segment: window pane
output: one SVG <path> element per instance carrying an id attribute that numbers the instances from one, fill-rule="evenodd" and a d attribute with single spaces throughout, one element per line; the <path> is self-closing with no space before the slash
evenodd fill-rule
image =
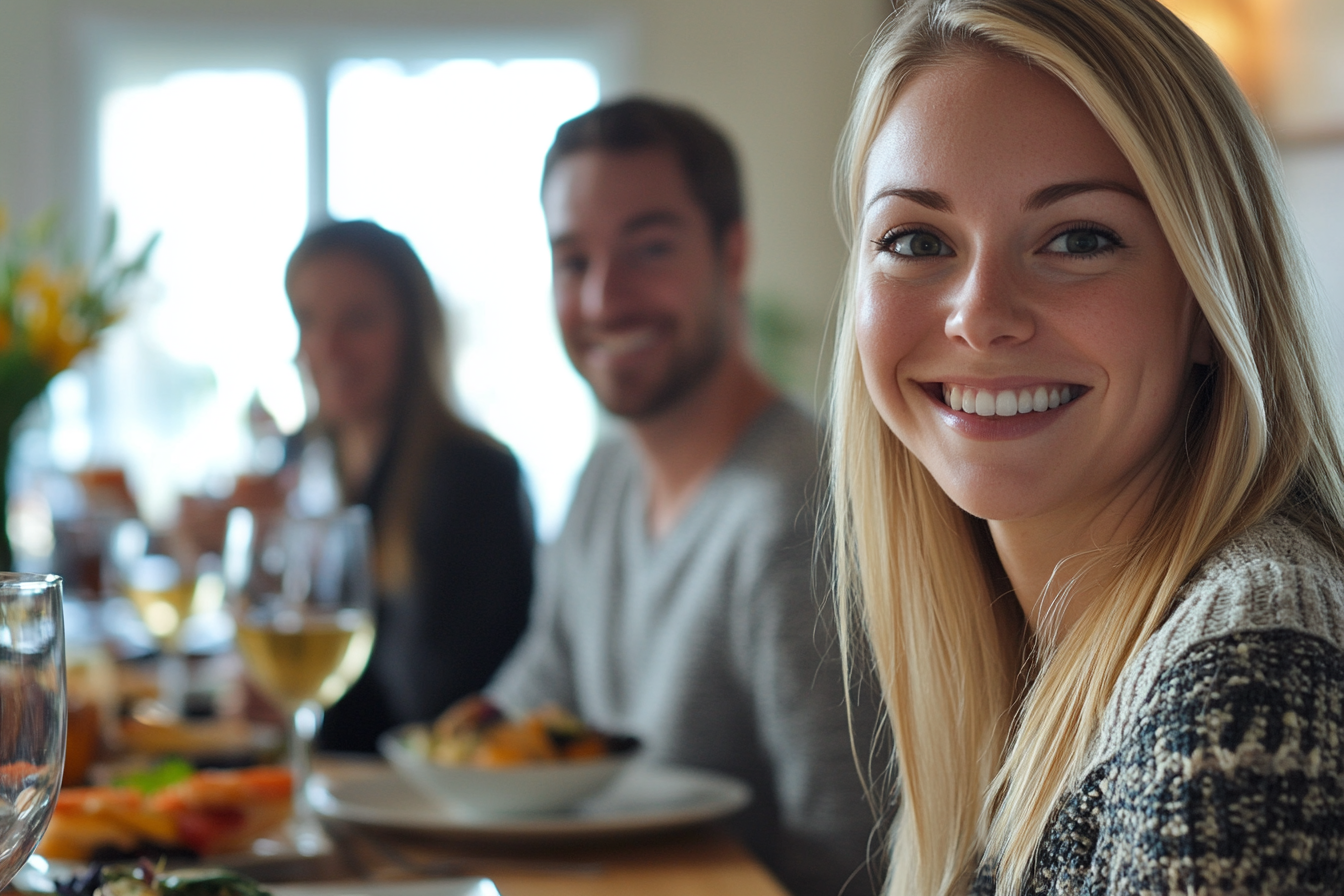
<path id="1" fill-rule="evenodd" d="M 575 60 L 517 60 L 498 65 L 484 60 L 453 60 L 412 72 L 396 62 L 349 60 L 334 70 L 329 107 L 329 203 L 335 218 L 370 218 L 406 236 L 421 254 L 449 307 L 454 385 L 464 414 L 514 448 L 530 479 L 542 538 L 551 538 L 559 527 L 576 477 L 593 442 L 598 417 L 590 393 L 568 364 L 555 329 L 549 303 L 549 253 L 538 195 L 542 160 L 558 124 L 596 104 L 599 84 L 593 67 Z"/>
<path id="2" fill-rule="evenodd" d="M 109 433 L 140 489 L 143 511 L 150 517 L 170 513 L 177 491 L 200 489 L 211 473 L 233 474 L 248 466 L 244 407 L 258 389 L 283 425 L 296 426 L 303 416 L 302 394 L 292 363 L 298 336 L 282 290 L 286 257 L 303 233 L 307 217 L 305 111 L 302 88 L 292 76 L 278 71 L 186 71 L 153 83 L 118 89 L 105 94 L 101 109 L 99 146 L 102 201 L 120 212 L 123 250 L 138 248 L 152 232 L 163 232 L 151 269 L 162 296 L 137 310 L 108 344 L 100 362 L 108 366 L 102 379 L 120 386 L 108 399 Z"/>

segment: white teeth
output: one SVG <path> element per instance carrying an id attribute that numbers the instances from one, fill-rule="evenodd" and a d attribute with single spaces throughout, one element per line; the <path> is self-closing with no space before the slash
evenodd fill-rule
<path id="1" fill-rule="evenodd" d="M 641 349 L 653 342 L 656 334 L 652 329 L 641 329 L 625 333 L 608 335 L 598 341 L 599 347 L 609 354 L 623 354 Z"/>
<path id="2" fill-rule="evenodd" d="M 994 416 L 1007 417 L 1034 412 L 1043 412 L 1071 402 L 1075 396 L 1072 387 L 1047 387 L 1043 385 L 1029 388 L 996 392 L 957 385 L 949 385 L 945 383 L 942 387 L 944 402 L 952 409 L 987 417 Z"/>

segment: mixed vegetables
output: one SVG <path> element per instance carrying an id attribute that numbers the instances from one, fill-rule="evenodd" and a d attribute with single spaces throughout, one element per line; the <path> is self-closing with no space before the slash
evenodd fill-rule
<path id="1" fill-rule="evenodd" d="M 255 880 L 232 871 L 216 868 L 200 868 L 166 871 L 162 861 L 156 864 L 142 859 L 134 864 L 93 865 L 86 872 L 67 881 L 57 882 L 56 891 L 59 896 L 271 896 Z"/>

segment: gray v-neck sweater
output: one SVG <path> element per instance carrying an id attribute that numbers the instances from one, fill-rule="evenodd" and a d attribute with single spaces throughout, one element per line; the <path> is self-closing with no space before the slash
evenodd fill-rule
<path id="1" fill-rule="evenodd" d="M 564 531 L 543 557 L 539 588 L 528 632 L 487 693 L 506 708 L 520 712 L 550 700 L 572 708 L 594 726 L 639 736 L 650 760 L 702 767 L 734 775 L 751 784 L 756 799 L 731 825 L 792 891 L 810 896 L 833 896 L 864 861 L 872 820 L 851 753 L 832 615 L 814 595 L 812 563 L 815 548 L 820 436 L 810 418 L 783 400 L 763 411 L 675 527 L 656 542 L 647 535 L 644 475 L 634 446 L 624 437 L 598 447 L 582 476 Z M 870 892 L 867 871 L 860 871 L 847 893 Z M 870 732 L 875 714 L 863 713 L 859 723 Z"/>

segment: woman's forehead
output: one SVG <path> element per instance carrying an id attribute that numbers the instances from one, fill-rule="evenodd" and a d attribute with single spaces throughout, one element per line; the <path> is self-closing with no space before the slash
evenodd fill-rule
<path id="1" fill-rule="evenodd" d="M 1022 62 L 983 52 L 965 52 L 915 73 L 902 88 L 869 150 L 864 173 L 864 203 L 893 186 L 955 192 L 994 190 L 1028 194 L 1052 183 L 1092 180 L 1113 181 L 1139 190 L 1138 180 L 1127 160 L 1081 99 L 1055 77 Z"/>

